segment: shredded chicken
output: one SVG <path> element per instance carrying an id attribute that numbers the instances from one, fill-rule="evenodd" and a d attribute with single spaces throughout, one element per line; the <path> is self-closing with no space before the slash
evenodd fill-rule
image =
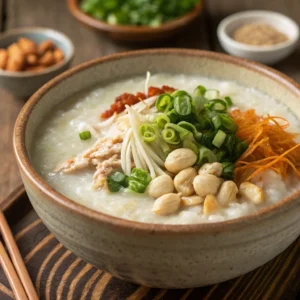
<path id="1" fill-rule="evenodd" d="M 89 167 L 96 167 L 96 171 L 93 178 L 93 188 L 97 189 L 103 187 L 105 183 L 107 176 L 111 174 L 115 170 L 121 168 L 121 150 L 123 139 L 121 136 L 118 136 L 113 138 L 104 138 L 98 139 L 96 143 L 92 147 L 81 154 L 58 165 L 54 171 L 57 172 L 69 173 L 83 169 Z"/>

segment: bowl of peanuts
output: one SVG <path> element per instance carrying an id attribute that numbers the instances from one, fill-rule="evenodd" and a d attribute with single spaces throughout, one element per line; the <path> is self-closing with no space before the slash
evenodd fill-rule
<path id="1" fill-rule="evenodd" d="M 8 91 L 18 98 L 25 99 L 32 95 L 38 89 L 44 84 L 57 75 L 64 71 L 69 67 L 74 55 L 74 47 L 70 39 L 62 33 L 55 30 L 46 28 L 33 27 L 31 28 L 20 28 L 11 30 L 0 36 L 0 87 Z"/>

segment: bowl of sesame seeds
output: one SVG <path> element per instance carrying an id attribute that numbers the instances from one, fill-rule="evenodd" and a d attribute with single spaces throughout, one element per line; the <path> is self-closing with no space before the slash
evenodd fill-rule
<path id="1" fill-rule="evenodd" d="M 222 20 L 218 27 L 217 33 L 219 41 L 224 50 L 233 56 L 237 56 L 260 62 L 266 64 L 274 64 L 282 60 L 291 54 L 296 48 L 299 38 L 299 27 L 296 22 L 284 15 L 270 11 L 261 11 L 257 10 L 253 11 L 240 12 L 229 16 Z"/>

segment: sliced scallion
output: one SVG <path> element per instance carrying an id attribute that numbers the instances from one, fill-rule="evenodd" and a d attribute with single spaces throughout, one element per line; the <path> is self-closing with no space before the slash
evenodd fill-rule
<path id="1" fill-rule="evenodd" d="M 177 113 L 176 113 L 175 109 L 173 109 L 167 112 L 167 116 L 170 120 L 171 123 L 177 123 L 179 118 L 178 117 Z"/>
<path id="2" fill-rule="evenodd" d="M 183 95 L 179 95 L 175 96 L 174 101 L 174 108 L 177 114 L 181 116 L 188 116 L 191 112 L 192 111 L 191 102 L 192 98 L 187 94 L 181 94 Z"/>
<path id="3" fill-rule="evenodd" d="M 223 177 L 225 179 L 233 179 L 234 175 L 234 164 L 230 162 L 226 162 L 222 163 L 222 165 L 223 169 L 221 177 Z"/>
<path id="4" fill-rule="evenodd" d="M 170 122 L 170 120 L 168 116 L 164 114 L 160 114 L 162 115 L 158 115 L 155 119 L 155 123 L 157 124 L 158 128 L 163 129 L 164 129 L 165 125 Z"/>
<path id="5" fill-rule="evenodd" d="M 148 124 L 142 124 L 139 131 L 142 138 L 145 142 L 152 142 L 156 140 L 157 136 L 157 131 L 154 125 Z"/>
<path id="6" fill-rule="evenodd" d="M 226 102 L 222 100 L 218 99 L 214 99 L 216 100 L 210 100 L 206 106 L 211 110 L 219 113 L 223 113 L 226 112 L 227 108 Z"/>
<path id="7" fill-rule="evenodd" d="M 204 95 L 205 99 L 206 98 L 209 100 L 217 99 L 220 98 L 220 92 L 217 90 L 211 89 L 207 89 Z"/>
<path id="8" fill-rule="evenodd" d="M 191 150 L 197 155 L 199 154 L 199 150 L 198 146 L 192 141 L 187 139 L 183 141 L 183 148 L 186 148 Z"/>
<path id="9" fill-rule="evenodd" d="M 226 133 L 221 130 L 218 130 L 218 131 L 213 140 L 212 143 L 215 147 L 220 148 L 222 145 L 226 138 Z"/>
<path id="10" fill-rule="evenodd" d="M 156 102 L 156 107 L 158 111 L 162 112 L 166 112 L 172 109 L 173 105 L 173 99 L 171 95 L 167 94 L 164 94 L 160 95 Z"/>
<path id="11" fill-rule="evenodd" d="M 204 86 L 198 85 L 200 86 L 197 86 L 193 93 L 193 97 L 195 97 L 204 96 L 207 90 L 206 89 Z"/>
<path id="12" fill-rule="evenodd" d="M 214 126 L 215 129 L 217 130 L 221 127 L 222 123 L 222 121 L 219 115 L 219 114 L 217 115 L 212 118 L 212 122 Z"/>
<path id="13" fill-rule="evenodd" d="M 228 115 L 224 114 L 220 114 L 221 121 L 222 123 L 222 127 L 223 127 L 229 131 L 233 133 L 236 133 L 238 129 L 238 126 L 237 125 Z"/>
<path id="14" fill-rule="evenodd" d="M 162 132 L 162 136 L 164 141 L 169 144 L 174 145 L 175 145 L 179 144 L 181 140 L 180 139 L 179 135 L 174 129 L 170 128 L 165 128 Z"/>
<path id="15" fill-rule="evenodd" d="M 196 163 L 197 165 L 201 166 L 206 163 L 210 163 L 218 161 L 214 153 L 209 149 L 203 146 L 201 148 L 200 146 L 199 152 L 198 159 Z"/>
<path id="16" fill-rule="evenodd" d="M 182 121 L 177 124 L 177 125 L 189 131 L 193 134 L 194 137 L 197 142 L 200 142 L 202 137 L 202 133 L 197 131 L 196 127 L 192 124 L 188 122 L 184 121 Z"/>
<path id="17" fill-rule="evenodd" d="M 87 140 L 91 138 L 91 132 L 89 131 L 84 131 L 80 133 L 79 132 L 79 136 L 81 140 Z"/>
<path id="18" fill-rule="evenodd" d="M 231 107 L 233 104 L 231 97 L 228 96 L 227 95 L 224 99 L 227 105 L 227 107 Z"/>

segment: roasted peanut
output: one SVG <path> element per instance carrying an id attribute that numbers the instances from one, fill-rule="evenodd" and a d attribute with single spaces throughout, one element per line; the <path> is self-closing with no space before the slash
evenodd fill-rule
<path id="1" fill-rule="evenodd" d="M 57 48 L 57 49 L 54 50 L 53 53 L 56 64 L 57 63 L 63 60 L 64 59 L 64 55 L 63 51 Z"/>
<path id="2" fill-rule="evenodd" d="M 20 38 L 18 42 L 19 47 L 21 48 L 24 54 L 37 54 L 37 47 L 36 43 L 29 39 L 25 38 Z"/>
<path id="3" fill-rule="evenodd" d="M 182 204 L 185 206 L 191 206 L 203 203 L 204 202 L 204 198 L 197 195 L 193 195 L 191 196 L 185 197 L 181 197 L 182 201 Z"/>
<path id="4" fill-rule="evenodd" d="M 45 54 L 48 50 L 52 50 L 54 49 L 54 45 L 52 41 L 50 40 L 46 40 L 44 41 L 38 45 L 38 54 L 41 56 Z"/>
<path id="5" fill-rule="evenodd" d="M 205 199 L 204 201 L 203 208 L 203 212 L 205 215 L 209 215 L 214 213 L 218 211 L 221 207 L 218 202 L 215 196 L 210 194 L 208 194 Z"/>
<path id="6" fill-rule="evenodd" d="M 17 43 L 13 43 L 13 44 L 9 46 L 7 50 L 8 52 L 8 59 L 7 63 L 6 70 L 11 71 L 20 71 L 23 69 L 25 61 L 25 56 L 23 52 L 20 48 Z"/>
<path id="7" fill-rule="evenodd" d="M 180 207 L 181 199 L 179 194 L 171 193 L 170 193 L 162 196 L 157 199 L 156 200 L 153 205 L 152 210 L 152 212 L 158 215 L 162 215 L 162 216 L 171 214 L 177 211 Z"/>
<path id="8" fill-rule="evenodd" d="M 165 166 L 167 170 L 173 173 L 177 173 L 189 167 L 193 166 L 197 159 L 196 155 L 192 150 L 184 148 L 180 148 L 171 152 L 167 157 L 165 162 Z"/>
<path id="9" fill-rule="evenodd" d="M 0 49 L 0 69 L 5 69 L 7 64 L 8 57 L 8 53 L 6 49 Z"/>
<path id="10" fill-rule="evenodd" d="M 33 54 L 30 54 L 26 56 L 26 61 L 27 65 L 32 66 L 36 65 L 38 63 L 38 59 L 37 55 Z"/>
<path id="11" fill-rule="evenodd" d="M 238 188 L 234 182 L 232 181 L 225 181 L 221 186 L 217 196 L 218 201 L 220 205 L 224 207 L 228 206 L 229 203 L 236 202 L 237 200 L 236 196 L 238 192 Z"/>
<path id="12" fill-rule="evenodd" d="M 54 55 L 53 57 L 53 52 L 49 50 L 50 51 L 45 52 L 45 53 L 39 60 L 39 64 L 47 67 L 53 65 L 55 62 Z"/>
<path id="13" fill-rule="evenodd" d="M 254 184 L 249 182 L 244 182 L 240 185 L 239 190 L 239 194 L 244 197 L 248 200 L 252 201 L 253 203 L 258 204 L 262 203 L 264 200 L 263 190 Z"/>
<path id="14" fill-rule="evenodd" d="M 173 181 L 171 177 L 167 175 L 162 175 L 157 177 L 151 181 L 148 187 L 148 193 L 151 197 L 158 198 L 167 193 L 172 193 L 174 190 L 174 186 Z"/>
<path id="15" fill-rule="evenodd" d="M 202 174 L 211 174 L 216 176 L 219 177 L 221 176 L 223 169 L 222 164 L 218 162 L 213 162 L 215 163 L 207 163 L 202 166 L 199 170 L 199 175 Z"/>
<path id="16" fill-rule="evenodd" d="M 191 167 L 188 168 L 181 171 L 176 175 L 174 179 L 174 183 L 176 190 L 182 194 L 184 196 L 189 196 L 193 194 L 194 194 L 193 181 L 194 179 L 197 175 L 197 173 L 195 169 Z"/>
<path id="17" fill-rule="evenodd" d="M 222 180 L 214 175 L 210 174 L 200 174 L 202 175 L 197 175 L 194 179 L 193 184 L 195 191 L 199 196 L 204 197 L 208 195 L 209 194 L 213 194 L 213 195 L 217 194 L 217 192 L 222 182 Z"/>

